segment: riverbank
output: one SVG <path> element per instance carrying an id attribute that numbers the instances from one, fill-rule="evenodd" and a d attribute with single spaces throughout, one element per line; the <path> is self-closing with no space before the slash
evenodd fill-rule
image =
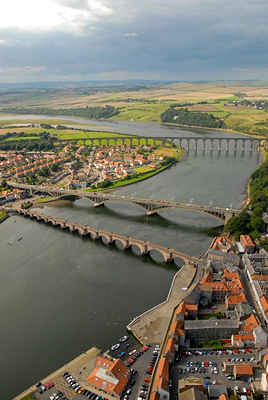
<path id="1" fill-rule="evenodd" d="M 131 185 L 138 182 L 151 178 L 153 176 L 158 174 L 176 164 L 176 162 L 170 162 L 170 163 L 155 170 L 141 174 L 136 177 L 130 179 L 126 178 L 122 180 L 112 182 L 110 185 L 104 188 L 100 188 L 88 189 L 87 192 L 105 191 L 125 186 Z"/>
<path id="2" fill-rule="evenodd" d="M 7 214 L 5 210 L 1 210 L 3 211 L 0 211 L 0 224 L 3 223 L 7 218 L 8 220 L 9 215 Z"/>
<path id="3" fill-rule="evenodd" d="M 144 313 L 137 317 L 127 325 L 127 329 L 131 332 L 138 341 L 143 344 L 150 343 L 156 343 L 161 344 L 162 341 L 174 309 L 191 291 L 191 286 L 197 273 L 199 267 L 196 268 L 193 264 L 185 264 L 174 276 L 167 298 L 165 301 L 146 311 Z"/>
<path id="4" fill-rule="evenodd" d="M 183 124 L 173 123 L 163 123 L 160 125 L 167 126 L 176 126 L 188 129 L 195 129 L 207 131 L 214 131 L 222 133 L 232 133 L 257 139 L 259 139 L 268 140 L 268 136 L 254 135 L 247 133 L 243 132 L 234 130 L 229 128 L 213 128 L 198 126 L 187 125 Z"/>

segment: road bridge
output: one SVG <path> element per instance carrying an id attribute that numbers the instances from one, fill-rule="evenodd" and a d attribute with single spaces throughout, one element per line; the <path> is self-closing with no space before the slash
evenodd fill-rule
<path id="1" fill-rule="evenodd" d="M 153 251 L 161 255 L 165 263 L 172 263 L 177 259 L 182 259 L 186 263 L 196 264 L 200 262 L 202 258 L 192 256 L 176 250 L 147 241 L 140 240 L 132 237 L 98 229 L 85 225 L 73 223 L 65 219 L 50 216 L 30 210 L 24 210 L 20 208 L 15 209 L 7 209 L 7 211 L 21 215 L 25 217 L 57 227 L 74 233 L 78 233 L 81 237 L 88 237 L 94 240 L 101 240 L 106 245 L 114 244 L 121 250 L 131 249 L 136 254 L 141 256 L 146 255 L 152 256 Z"/>
<path id="2" fill-rule="evenodd" d="M 232 217 L 238 215 L 241 211 L 240 209 L 226 208 L 217 206 L 194 204 L 190 202 L 182 202 L 174 200 L 162 200 L 114 194 L 110 192 L 100 191 L 102 192 L 89 192 L 81 190 L 69 190 L 50 185 L 32 185 L 24 184 L 8 181 L 9 185 L 15 188 L 23 189 L 29 191 L 31 194 L 36 193 L 40 193 L 47 194 L 60 199 L 74 199 L 85 198 L 91 201 L 95 207 L 101 206 L 108 201 L 114 201 L 124 203 L 129 203 L 134 204 L 145 209 L 147 215 L 153 215 L 163 210 L 170 209 L 182 209 L 208 215 L 224 222 L 226 222 Z"/>

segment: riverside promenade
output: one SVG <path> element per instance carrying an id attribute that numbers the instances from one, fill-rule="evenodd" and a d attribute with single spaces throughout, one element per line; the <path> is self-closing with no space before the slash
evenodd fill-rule
<path id="1" fill-rule="evenodd" d="M 185 264 L 175 275 L 173 279 L 169 293 L 166 300 L 158 305 L 149 310 L 137 317 L 128 324 L 127 328 L 136 338 L 139 341 L 143 344 L 150 343 L 162 343 L 164 337 L 175 307 L 186 297 L 190 294 L 202 277 L 202 265 Z"/>

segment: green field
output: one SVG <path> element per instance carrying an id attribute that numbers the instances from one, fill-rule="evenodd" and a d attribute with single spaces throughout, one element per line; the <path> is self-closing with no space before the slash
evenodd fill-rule
<path id="1" fill-rule="evenodd" d="M 74 139 L 91 139 L 96 139 L 104 137 L 112 137 L 117 138 L 124 137 L 128 137 L 131 135 L 124 134 L 107 132 L 87 131 L 88 132 L 82 131 L 78 132 L 74 131 L 70 131 L 70 133 L 66 133 L 66 131 L 56 130 L 54 130 L 53 134 L 55 134 L 58 138 L 63 140 Z M 46 130 L 50 133 L 51 130 Z"/>
<path id="2" fill-rule="evenodd" d="M 152 171 L 152 168 L 151 168 L 147 166 L 139 166 L 141 167 L 137 167 L 134 169 L 137 173 L 141 174 L 146 173 Z"/>
<path id="3" fill-rule="evenodd" d="M 81 90 L 81 88 L 58 88 L 56 92 L 48 90 L 44 92 L 37 89 L 22 91 L 22 95 L 16 97 L 12 92 L 4 94 L 0 106 L 0 113 L 6 109 L 5 120 L 0 121 L 0 128 L 7 124 L 40 123 L 67 125 L 83 125 L 83 123 L 74 122 L 66 120 L 60 120 L 56 117 L 31 119 L 30 117 L 24 120 L 17 119 L 15 114 L 20 109 L 36 114 L 45 109 L 52 112 L 63 109 L 71 114 L 78 107 L 86 108 L 109 105 L 119 109 L 119 114 L 114 116 L 110 119 L 120 121 L 152 122 L 161 123 L 161 114 L 172 105 L 179 105 L 187 107 L 190 111 L 195 111 L 211 113 L 216 117 L 224 120 L 225 129 L 240 133 L 268 137 L 268 112 L 251 107 L 234 106 L 233 101 L 243 99 L 252 101 L 257 100 L 268 100 L 268 83 L 259 81 L 254 82 L 232 81 L 217 81 L 215 82 L 176 82 L 169 84 L 148 85 L 140 89 L 133 88 L 129 90 L 128 86 L 113 89 L 110 87 L 92 90 L 89 88 Z M 79 132 L 50 130 L 52 134 L 67 140 L 67 135 L 72 135 Z M 30 137 L 33 132 L 37 133 L 44 130 L 44 128 L 27 128 Z M 82 133 L 80 139 L 85 138 Z M 14 111 L 14 120 L 11 116 Z M 19 128 L 10 128 L 14 131 Z M 94 130 L 94 124 L 90 124 Z M 102 126 L 101 131 L 106 129 Z M 77 135 L 73 137 L 79 139 Z"/>
<path id="4" fill-rule="evenodd" d="M 20 119 L 12 118 L 12 114 L 11 114 L 6 116 L 10 118 L 8 118 L 4 120 L 0 120 L 0 127 L 2 127 L 6 125 L 21 124 L 40 124 L 61 125 L 76 125 L 87 126 L 89 125 L 93 127 L 94 126 L 98 126 L 93 124 L 88 124 L 81 122 L 76 122 L 68 120 L 47 119 L 46 118 L 38 119 L 39 118 L 33 119 Z M 1 112 L 0 115 L 1 117 Z"/>
<path id="5" fill-rule="evenodd" d="M 148 104 L 141 102 L 140 103 L 136 103 L 125 106 L 120 109 L 120 114 L 117 115 L 111 118 L 113 120 L 124 121 L 129 120 L 127 121 L 148 122 L 161 122 L 160 116 L 169 106 L 170 102 L 160 102 L 156 104 Z"/>
<path id="6" fill-rule="evenodd" d="M 28 140 L 40 140 L 40 137 L 36 136 L 25 136 L 21 137 L 10 137 L 6 139 L 4 139 L 4 142 L 14 141 L 15 139 L 15 141 Z"/>

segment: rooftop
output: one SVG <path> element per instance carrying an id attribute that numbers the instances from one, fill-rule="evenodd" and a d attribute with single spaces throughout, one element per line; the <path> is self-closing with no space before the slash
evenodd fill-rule
<path id="1" fill-rule="evenodd" d="M 241 365 L 235 365 L 234 368 L 234 373 L 238 375 L 248 375 L 252 376 L 253 374 L 253 368 L 251 364 L 245 364 Z"/>
<path id="2" fill-rule="evenodd" d="M 210 319 L 208 320 L 185 320 L 184 325 L 184 329 L 187 330 L 213 328 L 221 329 L 224 328 L 229 328 L 238 329 L 239 327 L 239 320 L 235 319 L 236 320 L 230 319 Z"/>

